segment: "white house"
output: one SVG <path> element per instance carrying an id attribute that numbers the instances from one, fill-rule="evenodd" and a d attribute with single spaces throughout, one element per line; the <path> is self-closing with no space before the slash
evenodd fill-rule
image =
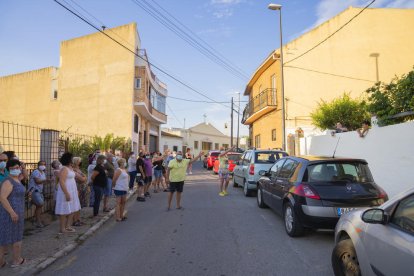
<path id="1" fill-rule="evenodd" d="M 179 135 L 165 131 L 161 131 L 161 138 L 160 147 L 164 152 L 167 148 L 168 149 L 175 151 L 183 150 L 183 137 Z"/>

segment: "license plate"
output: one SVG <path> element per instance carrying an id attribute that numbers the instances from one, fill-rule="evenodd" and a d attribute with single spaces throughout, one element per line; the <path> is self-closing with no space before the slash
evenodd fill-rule
<path id="1" fill-rule="evenodd" d="M 347 213 L 357 209 L 359 208 L 337 208 L 337 215 L 340 216 Z"/>

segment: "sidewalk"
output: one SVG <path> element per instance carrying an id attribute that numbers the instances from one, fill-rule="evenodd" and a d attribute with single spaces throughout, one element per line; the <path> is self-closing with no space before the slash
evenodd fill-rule
<path id="1" fill-rule="evenodd" d="M 84 224 L 83 226 L 75 227 L 76 231 L 75 233 L 58 234 L 59 230 L 59 217 L 47 213 L 43 214 L 43 219 L 46 227 L 40 229 L 35 227 L 31 221 L 26 221 L 22 247 L 22 256 L 27 259 L 27 263 L 18 268 L 11 268 L 10 266 L 12 259 L 11 249 L 8 249 L 9 253 L 6 257 L 8 264 L 5 268 L 0 269 L 0 275 L 31 275 L 45 268 L 52 263 L 58 258 L 66 254 L 74 249 L 91 235 L 113 216 L 116 203 L 115 196 L 111 196 L 108 206 L 112 209 L 108 214 L 101 211 L 97 217 L 91 217 L 93 212 L 92 207 L 81 208 L 81 220 Z M 135 194 L 135 190 L 133 194 L 128 193 L 127 200 Z M 100 205 L 102 210 L 103 203 Z"/>

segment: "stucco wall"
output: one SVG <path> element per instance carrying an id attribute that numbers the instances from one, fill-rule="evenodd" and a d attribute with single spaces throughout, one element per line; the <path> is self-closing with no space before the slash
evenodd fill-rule
<path id="1" fill-rule="evenodd" d="M 117 136 L 131 137 L 131 133 L 134 85 L 135 58 L 133 54 L 115 43 L 100 33 L 97 33 L 61 42 L 61 62 L 59 84 L 61 92 L 61 106 L 59 116 L 60 128 L 65 129 L 72 127 L 72 131 L 85 134 L 102 136 L 108 133 L 113 133 Z M 130 24 L 111 29 L 111 32 L 115 32 L 130 44 L 136 45 L 136 24 Z"/>
<path id="2" fill-rule="evenodd" d="M 3 121 L 7 121 L 27 125 L 34 125 L 43 128 L 53 128 L 58 129 L 58 119 L 59 101 L 53 99 L 52 88 L 52 81 L 57 75 L 57 69 L 53 67 L 50 67 L 22 73 L 3 77 L 0 77 L 0 96 L 2 104 L 0 118 Z"/>
<path id="3" fill-rule="evenodd" d="M 360 138 L 355 131 L 351 132 L 337 134 L 333 137 L 329 134 L 325 135 L 309 137 L 301 139 L 301 154 L 332 156 L 339 138 L 339 142 L 335 156 L 361 158 L 367 160 L 376 182 L 391 196 L 413 187 L 414 183 L 412 175 L 412 171 L 414 164 L 414 149 L 413 145 L 414 129 L 414 122 L 408 122 L 406 123 L 384 127 L 377 127 L 371 129 L 366 137 Z"/>
<path id="4" fill-rule="evenodd" d="M 162 153 L 166 149 L 174 150 L 172 149 L 174 148 L 172 147 L 177 146 L 178 151 L 182 151 L 183 147 L 183 138 L 174 137 L 168 136 L 163 136 L 162 134 L 161 139 L 160 146 L 160 150 Z"/>

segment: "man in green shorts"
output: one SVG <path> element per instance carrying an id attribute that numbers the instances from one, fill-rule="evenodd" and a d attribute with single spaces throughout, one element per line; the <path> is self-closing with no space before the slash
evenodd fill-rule
<path id="1" fill-rule="evenodd" d="M 198 156 L 197 156 L 192 159 L 183 159 L 182 151 L 178 151 L 175 159 L 174 159 L 169 162 L 168 167 L 166 174 L 166 181 L 169 186 L 168 206 L 167 210 L 170 210 L 173 196 L 174 192 L 177 192 L 176 199 L 176 209 L 182 209 L 181 204 L 181 194 L 183 191 L 183 187 L 187 169 L 189 164 L 191 164 L 203 155 L 204 155 L 204 152 L 200 152 Z"/>

